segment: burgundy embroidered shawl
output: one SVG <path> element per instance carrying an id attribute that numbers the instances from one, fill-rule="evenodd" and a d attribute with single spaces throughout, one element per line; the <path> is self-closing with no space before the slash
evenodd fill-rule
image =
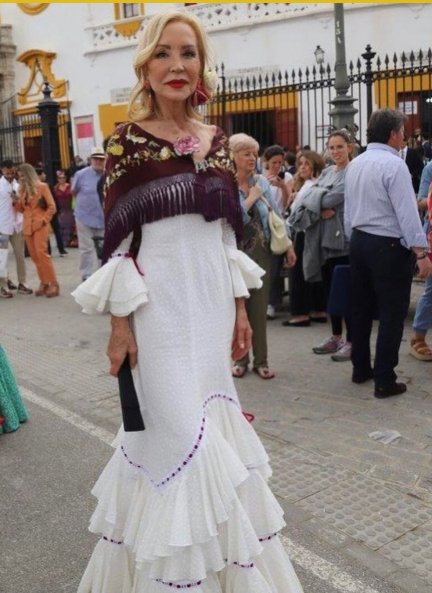
<path id="1" fill-rule="evenodd" d="M 137 124 L 127 123 L 119 126 L 111 137 L 107 150 L 105 194 L 105 231 L 103 261 L 105 262 L 124 239 L 133 231 L 134 237 L 131 248 L 132 255 L 136 256 L 139 249 L 142 225 L 176 215 L 195 213 L 201 214 L 207 222 L 226 217 L 240 240 L 243 227 L 238 190 L 224 132 L 218 128 L 206 158 L 197 169 L 191 155 L 178 156 L 174 150 L 173 144 L 143 131 Z"/>

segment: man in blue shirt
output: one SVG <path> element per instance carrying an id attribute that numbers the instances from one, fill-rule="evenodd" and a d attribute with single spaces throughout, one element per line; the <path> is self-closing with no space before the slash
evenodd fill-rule
<path id="1" fill-rule="evenodd" d="M 99 180 L 103 174 L 105 161 L 105 153 L 101 147 L 95 147 L 92 151 L 90 157 L 90 166 L 78 171 L 73 178 L 72 190 L 76 198 L 75 215 L 80 257 L 80 271 L 82 280 L 86 280 L 97 269 L 97 257 L 93 237 L 103 237 L 104 233 L 104 215 L 97 189 L 97 185 Z"/>
<path id="2" fill-rule="evenodd" d="M 398 363 L 398 354 L 403 332 L 404 322 L 409 307 L 411 283 L 415 259 L 422 278 L 432 274 L 432 264 L 427 256 L 427 243 L 418 214 L 416 200 L 407 164 L 398 156 L 404 140 L 404 127 L 405 117 L 401 112 L 389 109 L 374 111 L 368 123 L 367 133 L 368 143 L 367 150 L 352 161 L 347 170 L 345 181 L 345 229 L 350 242 L 350 261 L 352 281 L 352 344 L 353 382 L 362 383 L 373 377 L 375 384 L 375 397 L 382 398 L 400 394 L 406 391 L 406 385 L 396 381 L 397 376 L 394 370 Z M 379 324 L 374 369 L 371 365 L 370 338 L 375 301 L 379 310 Z"/>
<path id="3" fill-rule="evenodd" d="M 432 160 L 424 167 L 421 176 L 418 194 L 418 206 L 421 211 L 427 210 L 427 198 L 430 186 L 432 182 Z"/>

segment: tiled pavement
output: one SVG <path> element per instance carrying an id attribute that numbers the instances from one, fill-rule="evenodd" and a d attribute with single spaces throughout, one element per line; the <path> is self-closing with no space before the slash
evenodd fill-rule
<path id="1" fill-rule="evenodd" d="M 272 487 L 286 509 L 288 518 L 295 517 L 303 527 L 368 566 L 380 576 L 396 584 L 404 591 L 425 593 L 432 588 L 432 364 L 418 362 L 407 354 L 407 342 L 402 344 L 399 371 L 401 376 L 409 385 L 405 395 L 387 400 L 377 400 L 372 396 L 371 385 L 353 386 L 350 381 L 350 364 L 334 363 L 326 356 L 315 356 L 310 348 L 325 337 L 328 327 L 320 325 L 309 328 L 283 328 L 278 320 L 269 323 L 269 339 L 272 365 L 278 373 L 276 379 L 264 382 L 251 373 L 237 383 L 244 409 L 257 415 L 254 425 L 262 437 L 271 457 L 274 473 Z M 22 296 L 0 302 L 1 340 L 12 361 L 21 385 L 113 432 L 118 428 L 119 414 L 115 381 L 108 375 L 105 355 L 108 321 L 106 317 L 83 316 L 69 295 L 78 279 L 77 254 L 72 252 L 67 259 L 55 258 L 63 293 L 57 300 Z M 402 436 L 397 442 L 385 445 L 368 437 L 370 431 L 398 430 Z M 413 284 L 413 303 L 421 290 L 421 283 Z M 409 319 L 405 337 L 409 337 Z M 31 272 L 32 285 L 37 284 Z"/>

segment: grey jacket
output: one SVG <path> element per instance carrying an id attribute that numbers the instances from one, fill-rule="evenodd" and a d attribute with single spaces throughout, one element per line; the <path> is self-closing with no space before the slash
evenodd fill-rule
<path id="1" fill-rule="evenodd" d="M 301 206 L 294 212 L 290 222 L 296 232 L 305 231 L 305 239 L 303 257 L 303 269 L 305 280 L 313 282 L 322 280 L 321 268 L 329 258 L 342 256 L 348 254 L 348 242 L 345 236 L 343 223 L 344 185 L 345 170 L 336 172 L 332 167 L 328 167 L 321 175 L 317 183 L 308 190 L 303 199 Z M 321 220 L 321 210 L 328 208 L 335 209 L 335 216 L 327 220 Z"/>

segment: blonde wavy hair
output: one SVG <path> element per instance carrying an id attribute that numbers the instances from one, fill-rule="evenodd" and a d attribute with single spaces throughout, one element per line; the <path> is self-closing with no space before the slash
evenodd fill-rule
<path id="1" fill-rule="evenodd" d="M 256 139 L 251 136 L 244 133 L 238 133 L 230 136 L 229 139 L 229 147 L 232 153 L 234 154 L 242 150 L 251 148 L 257 152 L 259 151 L 259 144 Z"/>
<path id="2" fill-rule="evenodd" d="M 206 86 L 204 72 L 212 67 L 213 57 L 203 26 L 197 18 L 184 12 L 172 10 L 160 13 L 152 17 L 147 25 L 138 45 L 133 65 L 138 81 L 132 91 L 128 107 L 128 114 L 130 119 L 136 122 L 146 120 L 155 115 L 160 116 L 157 103 L 153 98 L 153 108 L 149 96 L 149 90 L 145 88 L 146 82 L 146 65 L 152 57 L 156 47 L 165 28 L 169 23 L 180 22 L 189 25 L 196 35 L 198 52 L 201 66 L 200 77 L 205 90 L 211 96 L 213 89 Z M 190 118 L 198 120 L 202 119 L 201 115 L 195 110 L 189 97 L 186 103 L 186 115 Z"/>
<path id="3" fill-rule="evenodd" d="M 17 172 L 21 174 L 22 178 L 19 180 L 19 189 L 21 195 L 27 195 L 29 198 L 34 196 L 37 191 L 37 186 L 39 183 L 39 179 L 37 174 L 33 166 L 27 163 L 23 163 L 17 167 Z"/>

